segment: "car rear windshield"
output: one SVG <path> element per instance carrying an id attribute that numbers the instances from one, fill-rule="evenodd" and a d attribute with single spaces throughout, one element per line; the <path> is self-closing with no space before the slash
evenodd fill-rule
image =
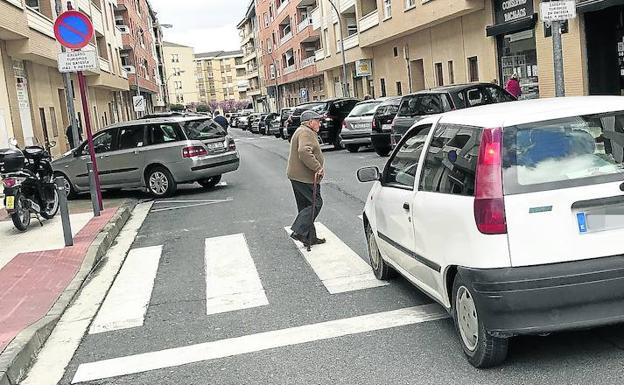
<path id="1" fill-rule="evenodd" d="M 189 140 L 202 140 L 218 138 L 226 136 L 225 130 L 211 119 L 204 119 L 200 120 L 196 120 L 186 121 L 181 123 L 182 128 L 186 135 Z"/>
<path id="2" fill-rule="evenodd" d="M 437 114 L 448 111 L 452 108 L 445 95 L 439 94 L 424 94 L 422 95 L 414 95 L 405 97 L 402 102 L 399 109 L 398 116 L 406 116 L 408 117 Z"/>
<path id="3" fill-rule="evenodd" d="M 618 181 L 624 181 L 624 111 L 605 114 L 573 117 L 518 126 L 505 129 L 503 141 L 503 160 L 505 193 L 510 194 L 534 192 Z"/>
<path id="4" fill-rule="evenodd" d="M 313 110 L 317 112 L 319 111 L 323 111 L 325 108 L 327 103 L 311 103 L 313 104 L 308 104 L 297 107 L 292 114 L 292 116 L 299 116 L 305 111 L 309 110 Z"/>
<path id="5" fill-rule="evenodd" d="M 350 117 L 373 116 L 378 107 L 381 103 L 382 102 L 378 102 L 374 103 L 363 103 L 356 105 L 350 113 L 349 115 Z"/>

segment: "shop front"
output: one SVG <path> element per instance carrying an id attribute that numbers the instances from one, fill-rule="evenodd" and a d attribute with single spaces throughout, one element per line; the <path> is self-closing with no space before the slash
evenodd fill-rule
<path id="1" fill-rule="evenodd" d="M 535 27 L 539 17 L 535 11 L 533 0 L 493 0 L 495 24 L 486 28 L 486 35 L 497 39 L 497 51 L 499 71 L 499 77 L 504 85 L 514 74 L 518 75 L 522 91 L 521 99 L 530 99 L 539 98 L 539 77 Z"/>
<path id="2" fill-rule="evenodd" d="M 589 86 L 589 93 L 593 95 L 624 95 L 624 0 L 578 0 L 577 5 L 577 10 L 584 18 L 587 53 L 587 66 Z"/>

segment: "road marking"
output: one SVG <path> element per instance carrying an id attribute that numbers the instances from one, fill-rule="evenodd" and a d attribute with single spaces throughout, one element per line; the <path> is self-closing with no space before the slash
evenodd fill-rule
<path id="1" fill-rule="evenodd" d="M 398 327 L 443 319 L 448 317 L 446 311 L 438 305 L 434 304 L 425 305 L 337 320 L 266 332 L 234 338 L 141 354 L 94 362 L 80 365 L 73 379 L 71 384 L 105 379 L 194 363 L 300 344 Z"/>
<path id="2" fill-rule="evenodd" d="M 372 271 L 370 266 L 356 253 L 321 223 L 315 223 L 318 237 L 326 239 L 327 243 L 313 246 L 310 252 L 300 243 L 293 240 L 301 253 L 325 286 L 330 294 L 335 294 L 383 286 L 388 285 L 388 282 L 377 280 Z M 286 231 L 291 235 L 291 230 L 287 226 Z"/>
<path id="3" fill-rule="evenodd" d="M 93 324 L 88 333 L 93 334 L 142 326 L 144 322 L 144 318 L 149 304 L 158 268 L 163 246 L 154 246 L 134 249 L 129 252 L 125 262 Z"/>
<path id="4" fill-rule="evenodd" d="M 137 205 L 128 221 L 105 256 L 106 263 L 95 273 L 93 277 L 78 294 L 76 299 L 65 312 L 55 327 L 52 333 L 39 353 L 34 364 L 28 373 L 28 377 L 20 384 L 25 385 L 57 385 L 61 380 L 84 335 L 96 314 L 117 274 L 134 240 L 152 205 L 151 202 Z"/>
<path id="5" fill-rule="evenodd" d="M 269 303 L 243 234 L 236 234 L 227 236 L 206 239 L 205 243 L 206 295 L 206 311 L 208 315 L 268 305 Z"/>
<path id="6" fill-rule="evenodd" d="M 233 201 L 233 198 L 228 198 L 224 200 L 214 200 L 201 203 L 196 203 L 187 205 L 171 207 L 164 208 L 160 209 L 155 209 L 150 212 L 155 213 L 167 211 L 176 210 L 195 207 L 204 206 L 220 203 L 231 202 Z"/>

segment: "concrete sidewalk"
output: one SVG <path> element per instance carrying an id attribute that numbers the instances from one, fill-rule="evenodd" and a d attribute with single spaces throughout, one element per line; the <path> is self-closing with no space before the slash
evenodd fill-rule
<path id="1" fill-rule="evenodd" d="M 128 200 L 119 207 L 115 207 L 104 210 L 99 218 L 93 218 L 91 213 L 75 213 L 71 215 L 74 238 L 74 247 L 64 247 L 60 216 L 45 222 L 43 227 L 35 220 L 27 232 L 21 233 L 13 229 L 11 220 L 0 222 L 0 292 L 0 384 L 18 384 L 60 317 L 99 260 L 113 243 L 115 238 L 128 219 L 137 200 Z"/>

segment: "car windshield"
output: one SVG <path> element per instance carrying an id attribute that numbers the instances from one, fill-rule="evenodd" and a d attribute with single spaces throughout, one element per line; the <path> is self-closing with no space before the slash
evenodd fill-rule
<path id="1" fill-rule="evenodd" d="M 356 105 L 349 115 L 351 117 L 371 116 L 374 115 L 374 114 L 381 102 L 374 102 L 372 103 L 363 103 Z"/>
<path id="2" fill-rule="evenodd" d="M 556 120 L 529 124 L 506 129 L 504 135 L 504 179 L 505 189 L 508 194 L 548 190 L 624 180 L 624 112 L 590 116 L 579 116 Z"/>
<path id="3" fill-rule="evenodd" d="M 220 125 L 216 124 L 213 120 L 209 119 L 204 119 L 200 120 L 194 120 L 182 122 L 181 125 L 186 135 L 189 140 L 199 140 L 212 139 L 226 136 L 226 132 Z"/>
<path id="4" fill-rule="evenodd" d="M 291 114 L 294 116 L 300 116 L 304 111 L 311 110 L 318 111 L 323 110 L 326 104 L 327 103 L 314 103 L 312 104 L 308 104 L 297 107 L 293 113 Z"/>
<path id="5" fill-rule="evenodd" d="M 421 95 L 414 95 L 405 97 L 401 104 L 398 115 L 401 116 L 407 116 L 411 117 L 416 116 L 437 114 L 445 112 L 445 107 L 441 95 L 437 94 L 425 94 Z"/>

